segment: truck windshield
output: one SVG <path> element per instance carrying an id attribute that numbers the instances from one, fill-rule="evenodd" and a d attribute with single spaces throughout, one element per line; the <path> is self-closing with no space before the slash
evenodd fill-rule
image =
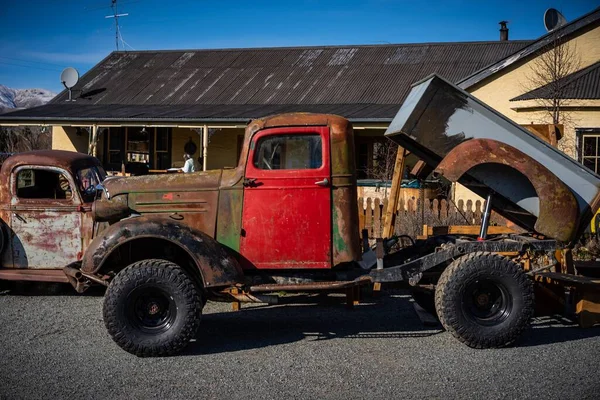
<path id="1" fill-rule="evenodd" d="M 94 166 L 86 167 L 78 170 L 76 174 L 76 179 L 78 188 L 85 203 L 93 201 L 95 197 L 95 193 L 97 185 L 103 182 L 106 177 L 106 173 L 102 167 Z"/>

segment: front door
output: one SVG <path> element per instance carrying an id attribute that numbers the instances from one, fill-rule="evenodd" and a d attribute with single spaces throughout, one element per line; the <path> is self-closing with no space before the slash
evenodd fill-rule
<path id="1" fill-rule="evenodd" d="M 297 128 L 274 128 L 261 131 L 252 138 L 246 168 L 240 253 L 249 263 L 244 267 L 269 268 L 330 268 L 332 263 L 331 244 L 331 175 L 329 141 L 329 129 L 325 127 L 301 127 Z"/>
<path id="2" fill-rule="evenodd" d="M 68 264 L 80 259 L 83 248 L 81 232 L 82 214 L 80 210 L 81 202 L 70 174 L 60 168 L 23 166 L 16 169 L 11 176 L 12 197 L 11 202 L 11 216 L 13 264 L 14 268 L 53 269 L 62 268 Z"/>

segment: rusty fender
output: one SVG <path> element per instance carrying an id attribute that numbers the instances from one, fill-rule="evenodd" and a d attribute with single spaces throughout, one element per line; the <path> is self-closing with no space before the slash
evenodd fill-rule
<path id="1" fill-rule="evenodd" d="M 167 241 L 184 251 L 197 267 L 202 279 L 202 283 L 206 288 L 232 285 L 243 282 L 243 272 L 237 260 L 233 257 L 215 240 L 203 232 L 198 231 L 165 216 L 155 215 L 131 218 L 122 220 L 110 226 L 91 242 L 83 258 L 81 270 L 85 275 L 101 272 L 107 272 L 110 267 L 104 264 L 109 256 L 123 245 L 146 239 L 158 239 Z"/>
<path id="2" fill-rule="evenodd" d="M 434 171 L 454 183 L 472 168 L 478 165 L 487 163 L 502 164 L 513 168 L 523 174 L 531 183 L 539 198 L 539 215 L 535 224 L 536 231 L 553 238 L 565 242 L 570 242 L 575 236 L 579 214 L 577 201 L 569 188 L 557 177 L 545 167 L 538 162 L 512 146 L 490 139 L 471 139 L 460 144 L 450 151 Z"/>

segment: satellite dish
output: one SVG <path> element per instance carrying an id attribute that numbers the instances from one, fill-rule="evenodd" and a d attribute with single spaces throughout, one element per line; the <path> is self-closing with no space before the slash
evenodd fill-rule
<path id="1" fill-rule="evenodd" d="M 64 86 L 68 89 L 70 89 L 75 86 L 79 79 L 79 75 L 77 70 L 76 69 L 71 67 L 67 67 L 62 71 L 60 79 Z"/>
<path id="2" fill-rule="evenodd" d="M 544 25 L 547 31 L 549 32 L 566 24 L 567 22 L 566 18 L 557 10 L 553 8 L 550 8 L 545 11 L 544 16 Z"/>
<path id="3" fill-rule="evenodd" d="M 72 99 L 71 90 L 77 83 L 79 79 L 79 75 L 77 70 L 72 67 L 66 67 L 62 72 L 60 78 L 62 83 L 69 92 L 69 97 L 67 101 L 76 101 Z"/>

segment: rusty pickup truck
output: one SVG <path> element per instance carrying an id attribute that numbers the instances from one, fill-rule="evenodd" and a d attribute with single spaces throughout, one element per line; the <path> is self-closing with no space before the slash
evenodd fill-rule
<path id="1" fill-rule="evenodd" d="M 475 348 L 501 347 L 516 342 L 534 314 L 564 312 L 585 327 L 600 321 L 600 281 L 582 274 L 573 263 L 570 250 L 600 205 L 600 178 L 465 92 L 435 75 L 416 84 L 385 135 L 422 159 L 440 179 L 463 183 L 488 199 L 478 235 L 437 235 L 397 250 L 394 237 L 379 242 L 374 253 L 359 231 L 353 128 L 346 119 L 333 115 L 294 113 L 257 119 L 248 125 L 237 168 L 184 174 L 114 178 L 87 190 L 77 171 L 93 166 L 98 182 L 104 176 L 100 167 L 85 156 L 72 156 L 55 172 L 64 175 L 71 189 L 68 195 L 47 191 L 47 207 L 37 207 L 38 218 L 24 212 L 18 190 L 30 188 L 32 172 L 20 179 L 19 170 L 55 170 L 56 166 L 40 165 L 37 156 L 22 162 L 10 161 L 2 171 L 5 181 L 10 177 L 10 189 L 3 192 L 4 217 L 21 228 L 12 237 L 47 232 L 46 218 L 59 216 L 84 233 L 78 242 L 72 230 L 55 230 L 52 245 L 38 243 L 40 257 L 47 259 L 50 250 L 62 243 L 71 247 L 55 250 L 71 284 L 80 292 L 95 284 L 107 286 L 102 315 L 109 334 L 122 349 L 140 356 L 170 355 L 181 351 L 200 328 L 200 315 L 206 301 L 277 303 L 281 292 L 343 291 L 352 299 L 361 285 L 399 283 L 426 296 L 443 326 L 463 343 Z M 493 209 L 520 226 L 526 234 L 488 235 L 489 216 Z M 24 258 L 10 255 L 14 266 Z M 92 192 L 98 197 L 90 205 Z"/>
<path id="2" fill-rule="evenodd" d="M 0 171 L 0 181 L 3 185 L 0 189 L 0 280 L 27 280 L 57 282 L 69 282 L 63 271 L 64 266 L 81 261 L 86 248 L 104 224 L 92 221 L 91 211 L 97 185 L 105 179 L 106 173 L 96 158 L 84 154 L 64 151 L 35 151 L 11 155 L 2 164 Z"/>

